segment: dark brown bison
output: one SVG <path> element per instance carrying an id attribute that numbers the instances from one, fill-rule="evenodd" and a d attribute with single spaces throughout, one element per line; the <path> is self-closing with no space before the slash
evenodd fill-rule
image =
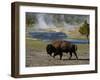
<path id="1" fill-rule="evenodd" d="M 71 54 L 70 55 L 69 59 L 71 59 L 72 55 L 73 52 L 76 57 L 76 59 L 78 59 L 77 52 L 76 54 L 77 46 L 76 45 L 71 43 L 71 42 L 60 40 L 56 40 L 54 41 L 50 44 L 48 44 L 46 48 L 47 54 L 49 54 L 51 57 L 54 52 L 53 58 L 54 56 L 54 59 L 56 55 L 59 55 L 60 57 L 60 61 L 62 59 L 63 53 L 63 52 L 67 53 Z"/>

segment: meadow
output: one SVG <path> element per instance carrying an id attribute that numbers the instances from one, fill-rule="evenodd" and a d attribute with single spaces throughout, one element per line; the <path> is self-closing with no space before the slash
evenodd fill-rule
<path id="1" fill-rule="evenodd" d="M 47 54 L 46 51 L 46 47 L 47 43 L 42 41 L 43 40 L 34 40 L 30 38 L 31 39 L 26 39 L 26 65 L 27 67 L 42 66 L 49 66 L 64 65 L 76 65 L 89 64 L 89 44 L 76 44 L 78 47 L 77 53 L 79 58 L 79 60 L 76 60 L 74 55 L 72 56 L 72 60 L 68 60 L 69 54 L 64 53 L 63 55 L 63 59 L 61 60 L 59 60 L 59 56 L 55 56 L 57 57 L 55 59 Z"/>

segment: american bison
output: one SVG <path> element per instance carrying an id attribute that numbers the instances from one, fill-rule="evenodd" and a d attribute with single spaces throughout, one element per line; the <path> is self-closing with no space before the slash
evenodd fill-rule
<path id="1" fill-rule="evenodd" d="M 54 41 L 50 44 L 48 44 L 46 48 L 47 54 L 49 54 L 51 57 L 54 52 L 53 58 L 54 56 L 54 59 L 56 55 L 59 55 L 60 57 L 60 61 L 62 59 L 63 53 L 63 52 L 67 53 L 71 54 L 70 55 L 69 59 L 71 59 L 72 55 L 73 52 L 76 57 L 76 59 L 78 59 L 77 52 L 76 54 L 77 46 L 76 45 L 71 43 L 72 42 L 61 40 L 56 40 Z"/>

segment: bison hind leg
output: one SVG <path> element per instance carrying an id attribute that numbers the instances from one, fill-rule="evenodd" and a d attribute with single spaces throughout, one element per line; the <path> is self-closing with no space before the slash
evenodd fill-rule
<path id="1" fill-rule="evenodd" d="M 73 52 L 76 57 L 77 61 L 78 59 L 78 57 L 76 52 Z"/>

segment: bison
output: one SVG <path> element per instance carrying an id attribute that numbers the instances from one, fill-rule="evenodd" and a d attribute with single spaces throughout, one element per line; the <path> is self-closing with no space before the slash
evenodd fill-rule
<path id="1" fill-rule="evenodd" d="M 77 46 L 77 45 L 70 43 L 72 42 L 61 40 L 56 40 L 54 41 L 50 44 L 48 44 L 46 48 L 47 54 L 49 54 L 51 57 L 54 52 L 53 58 L 54 56 L 54 59 L 56 55 L 59 55 L 60 57 L 60 61 L 62 59 L 63 53 L 63 52 L 67 53 L 71 54 L 70 55 L 69 59 L 71 59 L 72 55 L 73 52 L 76 57 L 76 59 L 78 59 L 77 52 L 76 54 Z"/>

